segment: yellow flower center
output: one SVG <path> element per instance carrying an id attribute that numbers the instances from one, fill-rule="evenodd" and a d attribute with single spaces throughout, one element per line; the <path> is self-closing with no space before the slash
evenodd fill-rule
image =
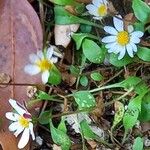
<path id="1" fill-rule="evenodd" d="M 99 6 L 98 9 L 98 14 L 101 16 L 105 16 L 107 13 L 107 6 L 103 4 Z"/>
<path id="2" fill-rule="evenodd" d="M 50 70 L 52 67 L 52 63 L 46 59 L 41 59 L 43 60 L 39 60 L 38 59 L 37 64 L 41 70 L 42 71 Z"/>
<path id="3" fill-rule="evenodd" d="M 22 127 L 27 128 L 29 127 L 29 120 L 28 120 L 22 116 L 19 117 L 19 122 Z"/>
<path id="4" fill-rule="evenodd" d="M 130 37 L 129 38 L 129 33 L 125 31 L 122 31 L 118 33 L 117 37 L 117 41 L 120 45 L 124 46 L 129 43 Z"/>

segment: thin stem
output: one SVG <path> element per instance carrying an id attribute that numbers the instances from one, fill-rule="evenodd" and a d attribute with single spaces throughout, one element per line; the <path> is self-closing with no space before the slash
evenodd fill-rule
<path id="1" fill-rule="evenodd" d="M 95 89 L 88 91 L 91 93 L 97 92 L 103 90 L 107 89 L 120 87 L 120 83 L 116 83 L 116 84 L 109 85 L 107 86 L 99 87 Z"/>
<path id="2" fill-rule="evenodd" d="M 77 90 L 78 88 L 79 83 L 81 76 L 83 69 L 84 71 L 84 66 L 86 61 L 86 57 L 82 54 L 82 59 L 81 66 L 79 74 L 77 78 L 76 87 Z"/>
<path id="3" fill-rule="evenodd" d="M 88 109 L 80 110 L 68 112 L 58 114 L 54 115 L 51 116 L 51 120 L 52 118 L 56 118 L 69 115 L 73 114 L 77 114 L 83 112 L 89 112 L 93 110 L 94 108 L 89 109 L 88 107 Z"/>
<path id="4" fill-rule="evenodd" d="M 96 141 L 101 143 L 102 144 L 108 146 L 110 148 L 114 147 L 112 146 L 114 145 L 110 144 L 98 137 L 96 140 Z"/>
<path id="5" fill-rule="evenodd" d="M 116 88 L 121 87 L 120 84 L 121 83 L 118 83 L 110 85 L 107 86 L 99 87 L 95 89 L 88 91 L 91 93 L 97 92 L 103 90 L 112 88 Z M 65 97 L 72 97 L 73 95 L 74 94 L 70 94 Z"/>
<path id="6" fill-rule="evenodd" d="M 107 107 L 107 106 L 112 104 L 116 101 L 117 101 L 121 100 L 132 92 L 134 88 L 133 87 L 131 88 L 121 96 L 116 99 L 113 100 L 107 103 L 105 103 L 105 107 Z"/>
<path id="7" fill-rule="evenodd" d="M 0 83 L 0 85 L 13 86 L 38 86 L 40 84 L 36 84 L 24 83 Z"/>
<path id="8" fill-rule="evenodd" d="M 126 129 L 122 140 L 122 145 L 125 143 L 128 131 L 127 133 Z"/>

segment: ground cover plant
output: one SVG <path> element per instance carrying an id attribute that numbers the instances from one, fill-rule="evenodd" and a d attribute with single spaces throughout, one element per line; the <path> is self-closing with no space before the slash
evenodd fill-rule
<path id="1" fill-rule="evenodd" d="M 51 149 L 56 150 L 140 150 L 146 150 L 150 149 L 150 80 L 149 76 L 150 70 L 150 2 L 146 0 L 81 0 L 2 0 L 0 2 L 0 141 L 1 149 L 6 150 L 13 149 L 47 150 Z"/>

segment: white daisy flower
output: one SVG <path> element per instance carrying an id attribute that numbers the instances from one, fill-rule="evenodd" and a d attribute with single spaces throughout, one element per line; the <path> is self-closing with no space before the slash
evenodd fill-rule
<path id="1" fill-rule="evenodd" d="M 50 46 L 47 51 L 45 55 L 44 54 L 42 51 L 37 51 L 37 54 L 33 54 L 35 53 L 29 55 L 29 57 L 31 64 L 27 64 L 24 69 L 24 70 L 27 74 L 34 75 L 38 74 L 38 73 L 42 72 L 42 81 L 45 85 L 48 81 L 49 75 L 50 73 L 49 72 L 52 68 L 53 67 L 53 63 L 57 63 L 58 59 L 58 56 L 59 58 L 61 54 L 57 53 L 59 52 L 54 51 L 55 46 Z"/>
<path id="2" fill-rule="evenodd" d="M 100 20 L 107 15 L 108 8 L 107 4 L 108 6 L 108 4 L 107 0 L 93 0 L 92 3 L 93 4 L 88 4 L 86 7 L 89 13 L 95 17 L 92 18 L 99 20 Z"/>
<path id="3" fill-rule="evenodd" d="M 120 19 L 116 18 L 118 17 L 113 17 L 113 19 L 114 27 L 109 26 L 105 26 L 104 29 L 107 33 L 111 34 L 111 35 L 104 37 L 102 40 L 103 43 L 106 43 L 106 46 L 105 46 L 108 50 L 109 54 L 110 53 L 114 52 L 113 53 L 117 54 L 119 53 L 118 59 L 120 60 L 121 59 L 125 56 L 126 52 L 127 50 L 127 52 L 130 57 L 134 57 L 134 52 L 137 52 L 137 48 L 136 43 L 137 45 L 140 41 L 141 36 L 142 37 L 144 33 L 140 31 L 134 31 L 134 29 L 132 25 L 127 26 L 127 30 L 128 31 L 124 30 L 124 24 L 121 16 L 120 15 L 118 16 Z"/>
<path id="4" fill-rule="evenodd" d="M 10 99 L 9 102 L 11 106 L 15 109 L 16 113 L 12 112 L 7 112 L 5 116 L 6 116 L 6 118 L 12 121 L 12 122 L 9 127 L 9 130 L 14 132 L 14 134 L 16 137 L 22 132 L 23 132 L 20 140 L 18 144 L 18 148 L 21 149 L 25 147 L 29 141 L 30 133 L 31 135 L 33 140 L 35 140 L 35 136 L 33 130 L 33 125 L 31 121 L 32 121 L 31 116 L 31 114 L 25 109 L 27 108 L 25 108 L 14 100 L 12 99 Z"/>

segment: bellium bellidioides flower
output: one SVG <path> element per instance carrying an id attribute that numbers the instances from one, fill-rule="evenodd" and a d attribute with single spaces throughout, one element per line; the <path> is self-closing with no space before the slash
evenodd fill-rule
<path id="1" fill-rule="evenodd" d="M 45 85 L 48 81 L 49 75 L 50 73 L 49 72 L 52 68 L 53 67 L 53 63 L 57 63 L 58 59 L 58 57 L 61 57 L 59 53 L 53 50 L 56 48 L 54 46 L 50 46 L 47 51 L 45 55 L 44 54 L 42 51 L 37 51 L 37 54 L 33 54 L 35 53 L 29 55 L 29 57 L 31 64 L 27 64 L 24 69 L 24 70 L 27 74 L 34 75 L 38 74 L 38 73 L 42 72 L 42 81 Z"/>
<path id="2" fill-rule="evenodd" d="M 86 7 L 89 13 L 95 17 L 92 18 L 99 20 L 100 20 L 107 15 L 108 6 L 106 5 L 108 4 L 107 0 L 94 0 L 91 2 L 93 3 L 86 6 Z"/>
<path id="3" fill-rule="evenodd" d="M 119 14 L 119 18 L 115 17 L 113 17 L 113 19 L 114 27 L 109 26 L 105 26 L 104 29 L 107 33 L 112 34 L 108 36 L 107 36 L 102 39 L 102 42 L 106 43 L 106 46 L 105 46 L 108 50 L 109 54 L 110 53 L 114 52 L 113 53 L 117 54 L 119 53 L 118 59 L 120 60 L 121 59 L 125 56 L 127 50 L 128 55 L 131 57 L 135 56 L 134 55 L 134 52 L 137 52 L 137 48 L 136 43 L 137 45 L 140 41 L 140 39 L 143 35 L 143 32 L 139 31 L 134 31 L 134 29 L 132 25 L 127 26 L 127 32 L 124 28 L 124 24 L 121 16 Z"/>
<path id="4" fill-rule="evenodd" d="M 20 140 L 18 144 L 18 148 L 20 149 L 24 148 L 27 144 L 29 140 L 30 134 L 31 134 L 33 140 L 35 140 L 35 136 L 33 130 L 33 125 L 31 121 L 32 121 L 31 114 L 25 109 L 27 108 L 25 108 L 14 100 L 12 99 L 9 100 L 10 105 L 14 108 L 16 112 L 7 112 L 6 114 L 6 118 L 12 121 L 14 121 L 10 124 L 9 129 L 9 130 L 14 132 L 14 134 L 16 137 L 22 132 L 23 132 Z"/>

